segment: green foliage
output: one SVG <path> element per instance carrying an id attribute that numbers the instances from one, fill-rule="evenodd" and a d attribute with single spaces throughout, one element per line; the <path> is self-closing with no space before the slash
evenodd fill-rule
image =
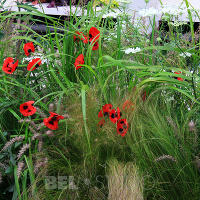
<path id="1" fill-rule="evenodd" d="M 43 151 L 39 153 L 36 147 L 38 142 L 23 156 L 25 167 L 21 176 L 17 176 L 16 154 L 21 143 L 16 144 L 4 152 L 0 152 L 0 162 L 8 162 L 6 169 L 0 169 L 0 173 L 3 174 L 3 185 L 0 198 L 8 195 L 7 191 L 12 191 L 12 199 L 74 199 L 107 199 L 109 192 L 107 173 L 112 160 L 116 160 L 125 165 L 129 162 L 134 163 L 144 181 L 144 199 L 190 199 L 199 200 L 200 180 L 198 164 L 200 160 L 199 156 L 200 105 L 199 47 L 193 28 L 192 16 L 189 9 L 191 42 L 181 34 L 182 24 L 178 29 L 168 20 L 169 32 L 165 33 L 161 25 L 160 30 L 156 29 L 155 16 L 151 24 L 153 32 L 149 35 L 141 33 L 142 20 L 140 28 L 133 25 L 127 15 L 117 16 L 116 20 L 111 17 L 103 20 L 103 16 L 110 7 L 106 5 L 96 17 L 97 11 L 90 3 L 85 7 L 87 13 L 83 12 L 81 17 L 76 17 L 76 12 L 71 14 L 68 20 L 58 19 L 40 12 L 28 4 L 18 3 L 19 12 L 4 12 L 0 14 L 1 23 L 0 40 L 0 66 L 6 57 L 12 57 L 20 63 L 14 74 L 9 75 L 0 70 L 0 116 L 1 150 L 10 138 L 20 135 L 25 137 L 25 143 L 30 144 L 30 139 L 34 132 L 28 130 L 30 124 L 18 124 L 22 117 L 19 111 L 19 104 L 32 100 L 47 115 L 51 102 L 56 105 L 55 112 L 61 114 L 69 113 L 69 118 L 59 123 L 59 129 L 53 133 L 54 137 L 45 137 Z M 134 109 L 123 110 L 122 118 L 127 118 L 129 125 L 129 129 L 127 134 L 124 138 L 117 134 L 116 127 L 107 119 L 106 123 L 102 128 L 98 127 L 98 113 L 104 104 L 109 103 L 122 110 L 123 104 L 126 100 L 130 100 L 134 105 Z M 47 190 L 44 183 L 45 176 L 73 176 L 78 190 L 72 190 L 68 187 L 63 189 Z M 38 69 L 31 72 L 26 70 L 28 62 L 23 51 L 24 44 L 31 41 L 35 44 L 36 50 L 35 54 L 46 60 Z M 79 31 L 87 35 L 91 26 L 100 29 L 99 49 L 93 52 L 91 45 L 74 41 L 73 36 Z M 34 159 L 38 157 L 48 157 L 48 165 L 37 174 L 34 170 Z M 37 22 L 43 22 L 46 26 L 46 33 L 40 34 L 30 28 Z M 74 66 L 75 59 L 82 52 L 85 62 L 81 69 L 76 70 Z M 141 49 L 137 52 L 128 54 L 123 50 L 136 47 Z M 41 116 L 28 117 L 35 122 L 42 122 Z M 89 179 L 90 183 L 86 184 L 84 181 Z M 38 130 L 43 134 L 44 129 Z M 5 185 L 11 186 L 6 189 Z M 15 22 L 20 19 L 20 23 Z M 187 56 L 189 52 L 192 56 Z M 177 74 L 173 72 L 182 72 Z"/>

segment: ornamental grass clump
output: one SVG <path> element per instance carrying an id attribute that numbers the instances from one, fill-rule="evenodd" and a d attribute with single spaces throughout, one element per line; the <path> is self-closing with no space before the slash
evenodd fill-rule
<path id="1" fill-rule="evenodd" d="M 132 117 L 129 118 L 131 129 L 131 137 L 127 136 L 127 145 L 129 146 L 134 157 L 135 163 L 141 173 L 143 174 L 144 178 L 144 197 L 152 196 L 153 198 L 158 199 L 162 196 L 164 196 L 168 199 L 179 199 L 186 187 L 191 193 L 184 192 L 183 196 L 188 198 L 196 196 L 199 190 L 197 186 L 200 180 L 198 175 L 198 170 L 196 159 L 199 153 L 197 146 L 199 139 L 195 132 L 191 131 L 188 125 L 191 120 L 191 116 L 198 118 L 194 113 L 199 111 L 199 106 L 189 110 L 181 108 L 182 112 L 182 116 L 174 107 L 176 105 L 174 101 L 170 101 L 166 103 L 165 99 L 169 94 L 166 92 L 165 96 L 161 95 L 158 90 L 154 95 L 150 95 L 145 102 L 141 101 L 142 102 L 137 101 Z M 173 193 L 173 198 L 172 197 L 170 193 Z M 159 193 L 154 191 L 159 190 Z M 189 181 L 184 182 L 185 179 Z"/>
<path id="2" fill-rule="evenodd" d="M 109 192 L 108 196 L 108 200 L 117 200 L 121 199 L 132 200 L 143 200 L 143 189 L 144 191 L 143 181 L 142 177 L 139 175 L 139 171 L 135 164 L 132 162 L 126 163 L 126 164 L 118 162 L 117 160 L 110 160 L 108 166 L 108 170 L 107 174 L 108 180 L 108 188 Z"/>

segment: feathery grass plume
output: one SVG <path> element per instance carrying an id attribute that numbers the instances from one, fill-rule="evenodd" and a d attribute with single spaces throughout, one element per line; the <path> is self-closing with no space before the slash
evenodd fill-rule
<path id="1" fill-rule="evenodd" d="M 108 172 L 108 187 L 109 191 L 108 200 L 143 200 L 143 181 L 140 177 L 138 171 L 138 170 L 134 163 L 130 163 L 132 162 L 126 164 L 120 163 L 116 160 L 111 160 L 108 164 L 109 167 Z"/>
<path id="2" fill-rule="evenodd" d="M 167 120 L 169 124 L 173 127 L 175 135 L 177 136 L 175 137 L 180 137 L 178 132 L 178 128 L 176 124 L 174 122 L 170 117 L 166 117 Z"/>
<path id="3" fill-rule="evenodd" d="M 35 122 L 29 119 L 22 119 L 18 121 L 20 122 L 19 123 L 27 122 L 31 124 L 33 128 L 36 128 L 34 129 L 39 130 L 38 125 L 34 123 Z"/>
<path id="4" fill-rule="evenodd" d="M 39 133 L 34 134 L 31 138 L 31 141 L 35 141 L 33 140 L 38 139 L 42 137 L 43 136 Z"/>
<path id="5" fill-rule="evenodd" d="M 30 148 L 30 144 L 24 144 L 20 150 L 17 156 L 17 160 L 19 160 L 25 152 L 27 150 Z"/>
<path id="6" fill-rule="evenodd" d="M 165 155 L 161 156 L 155 159 L 154 161 L 157 162 L 163 160 L 170 160 L 174 162 L 177 162 L 177 160 L 173 157 L 169 155 Z"/>
<path id="7" fill-rule="evenodd" d="M 49 112 L 53 112 L 55 107 L 54 103 L 50 103 L 49 106 Z"/>
<path id="8" fill-rule="evenodd" d="M 37 161 L 35 166 L 34 167 L 34 173 L 37 174 L 40 168 L 46 166 L 47 162 L 48 162 L 48 158 L 47 157 L 45 158 L 41 161 L 39 161 L 41 162 Z"/>
<path id="9" fill-rule="evenodd" d="M 43 141 L 42 138 L 39 138 L 38 147 L 38 151 L 41 152 L 42 150 L 43 145 Z"/>
<path id="10" fill-rule="evenodd" d="M 25 164 L 22 160 L 21 162 L 18 162 L 17 172 L 17 176 L 18 178 L 19 179 Z"/>
<path id="11" fill-rule="evenodd" d="M 193 120 L 192 120 L 188 123 L 189 131 L 193 132 L 191 131 L 195 131 L 195 124 Z"/>
<path id="12" fill-rule="evenodd" d="M 35 135 L 39 134 L 30 126 L 29 125 L 29 130 Z"/>
<path id="13" fill-rule="evenodd" d="M 39 130 L 43 127 L 45 126 L 43 122 L 37 125 L 37 130 Z"/>
<path id="14" fill-rule="evenodd" d="M 11 139 L 11 140 L 6 143 L 0 152 L 4 151 L 10 146 L 14 143 L 17 142 L 21 141 L 26 137 L 24 136 L 18 136 Z"/>
<path id="15" fill-rule="evenodd" d="M 46 135 L 50 137 L 54 136 L 56 135 L 54 135 L 52 130 L 49 130 L 45 132 Z"/>

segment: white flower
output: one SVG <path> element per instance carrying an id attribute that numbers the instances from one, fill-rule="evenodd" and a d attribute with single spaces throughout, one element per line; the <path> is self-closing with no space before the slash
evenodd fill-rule
<path id="1" fill-rule="evenodd" d="M 117 33 L 116 32 L 114 33 L 110 33 L 107 35 L 108 36 L 104 38 L 105 40 L 110 41 L 115 40 L 117 37 Z"/>
<path id="2" fill-rule="evenodd" d="M 185 58 L 186 57 L 190 57 L 192 54 L 188 52 L 186 52 L 179 54 L 179 55 Z"/>
<path id="3" fill-rule="evenodd" d="M 32 61 L 32 60 L 37 58 L 41 58 L 42 62 L 42 64 L 47 63 L 48 63 L 49 60 L 44 58 L 42 54 L 38 53 L 36 54 L 32 55 L 34 56 L 28 57 L 24 57 L 22 61 L 23 64 L 25 61 Z"/>
<path id="4" fill-rule="evenodd" d="M 158 15 L 159 14 L 159 10 L 152 7 L 151 7 L 147 9 L 141 9 L 138 13 L 140 16 L 145 17 L 149 16 Z"/>
<path id="5" fill-rule="evenodd" d="M 121 15 L 123 14 L 119 11 L 114 11 L 116 12 L 108 12 L 108 13 L 103 15 L 102 17 L 104 18 L 111 17 L 116 18 L 120 15 Z"/>
<path id="6" fill-rule="evenodd" d="M 142 50 L 138 47 L 134 48 L 136 49 L 132 48 L 129 48 L 125 50 L 122 51 L 125 51 L 126 54 L 132 53 L 136 53 L 141 51 Z"/>
<path id="7" fill-rule="evenodd" d="M 173 21 L 175 22 L 170 22 L 168 23 L 174 26 L 178 26 L 187 25 L 187 22 L 182 21 L 178 22 L 180 21 Z"/>

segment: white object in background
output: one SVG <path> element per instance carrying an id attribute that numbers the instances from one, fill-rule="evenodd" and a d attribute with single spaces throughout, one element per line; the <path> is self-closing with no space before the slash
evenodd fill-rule
<path id="1" fill-rule="evenodd" d="M 138 47 L 134 48 L 129 48 L 125 50 L 122 51 L 125 51 L 126 54 L 135 53 L 140 52 L 142 50 Z"/>
<path id="2" fill-rule="evenodd" d="M 6 0 L 4 4 L 3 3 L 4 8 L 9 10 L 13 8 L 11 7 L 16 7 L 17 4 L 16 3 L 14 0 Z M 2 2 L 1 1 L 1 3 L 2 3 Z"/>

